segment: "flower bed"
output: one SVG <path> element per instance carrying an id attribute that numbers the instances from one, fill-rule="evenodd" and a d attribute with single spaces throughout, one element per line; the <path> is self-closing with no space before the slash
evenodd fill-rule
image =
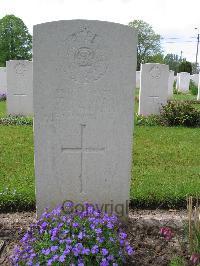
<path id="1" fill-rule="evenodd" d="M 42 216 L 39 221 L 31 225 L 30 229 L 24 236 L 17 247 L 15 248 L 13 256 L 11 257 L 13 265 L 71 265 L 75 266 L 92 265 L 108 266 L 111 265 L 115 266 L 124 264 L 125 262 L 126 255 L 132 255 L 133 251 L 127 239 L 127 234 L 122 231 L 120 222 L 115 215 L 111 216 L 100 211 L 96 211 L 90 204 L 85 204 L 85 211 L 77 211 L 67 214 L 63 211 L 61 207 L 57 208 L 50 212 L 46 211 Z"/>

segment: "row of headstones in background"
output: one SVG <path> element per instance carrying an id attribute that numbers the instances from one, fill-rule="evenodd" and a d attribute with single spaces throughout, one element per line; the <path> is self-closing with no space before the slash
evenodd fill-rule
<path id="1" fill-rule="evenodd" d="M 26 116 L 33 115 L 33 64 L 31 61 L 23 60 L 12 60 L 6 62 L 7 78 L 7 113 L 11 115 L 24 115 Z"/>
<path id="2" fill-rule="evenodd" d="M 200 85 L 199 74 L 190 75 L 189 73 L 185 72 L 178 73 L 176 77 L 174 75 L 174 71 L 169 71 L 169 67 L 166 65 L 151 63 L 141 64 L 141 71 L 136 71 L 136 87 L 140 88 L 139 99 L 139 107 L 138 114 L 146 116 L 153 114 L 159 114 L 161 106 L 166 104 L 168 99 L 173 96 L 173 87 L 175 79 L 176 81 L 176 86 L 177 90 L 185 93 L 189 91 L 190 80 L 194 81 L 196 85 L 199 84 L 197 100 L 200 100 Z"/>

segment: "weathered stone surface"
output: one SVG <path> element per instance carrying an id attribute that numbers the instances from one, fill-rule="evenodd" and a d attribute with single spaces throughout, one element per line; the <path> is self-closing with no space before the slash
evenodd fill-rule
<path id="1" fill-rule="evenodd" d="M 0 93 L 6 93 L 7 91 L 7 80 L 6 71 L 6 67 L 0 67 Z"/>
<path id="2" fill-rule="evenodd" d="M 35 162 L 37 209 L 39 215 L 46 206 L 53 207 L 67 200 L 79 203 L 86 201 L 97 203 L 105 209 L 105 204 L 111 204 L 115 207 L 120 203 L 125 208 L 129 198 L 132 138 L 133 128 L 133 101 L 136 67 L 136 35 L 134 30 L 126 26 L 107 22 L 79 20 L 61 21 L 42 24 L 34 27 L 34 72 L 34 106 Z"/>
<path id="3" fill-rule="evenodd" d="M 168 86 L 169 70 L 169 66 L 162 64 L 148 63 L 146 64 L 142 64 L 141 67 L 141 85 L 139 99 L 139 112 L 138 110 L 139 115 L 142 115 L 147 116 L 153 114 L 158 114 L 160 110 L 161 105 L 162 105 L 166 104 L 168 96 Z"/>
<path id="4" fill-rule="evenodd" d="M 168 85 L 168 96 L 170 99 L 173 95 L 173 91 L 174 77 L 174 71 L 170 70 L 169 72 Z"/>
<path id="5" fill-rule="evenodd" d="M 32 115 L 33 113 L 33 71 L 32 73 L 33 64 L 31 61 L 23 60 L 12 60 L 7 62 L 6 61 L 7 75 L 7 110 L 8 114 L 15 115 Z"/>
<path id="6" fill-rule="evenodd" d="M 183 92 L 187 92 L 189 91 L 190 75 L 188 72 L 181 72 L 177 74 L 177 82 L 176 87 L 178 91 Z"/>

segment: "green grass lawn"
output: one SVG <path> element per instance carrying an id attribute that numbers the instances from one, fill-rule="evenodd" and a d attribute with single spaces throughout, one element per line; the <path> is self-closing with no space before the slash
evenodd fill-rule
<path id="1" fill-rule="evenodd" d="M 131 199 L 135 201 L 138 206 L 169 206 L 171 207 L 181 205 L 185 202 L 186 195 L 200 195 L 200 166 L 199 162 L 200 154 L 200 150 L 198 147 L 200 140 L 200 129 L 196 128 L 197 129 L 178 127 L 171 128 L 167 127 L 151 127 L 143 126 L 135 128 L 134 148 L 132 174 Z"/>
<path id="2" fill-rule="evenodd" d="M 134 206 L 151 207 L 171 207 L 184 206 L 186 195 L 200 195 L 200 163 L 199 165 L 200 151 L 199 147 L 200 139 L 200 129 L 177 127 L 172 128 L 159 126 L 153 127 L 145 126 L 136 126 L 134 130 L 134 143 L 131 193 L 131 200 Z M 31 126 L 0 126 L 0 211 L 33 209 L 35 205 L 34 173 L 33 150 L 33 135 Z M 5 116 L 5 102 L 0 102 L 0 116 Z"/>
<path id="3" fill-rule="evenodd" d="M 4 101 L 0 101 L 0 117 L 4 117 L 6 114 L 6 102 Z"/>

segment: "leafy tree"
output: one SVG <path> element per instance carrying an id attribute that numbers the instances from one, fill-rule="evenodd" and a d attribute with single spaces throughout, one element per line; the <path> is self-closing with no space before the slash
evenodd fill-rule
<path id="1" fill-rule="evenodd" d="M 4 66 L 6 65 L 6 61 L 11 60 L 15 60 L 19 59 L 30 60 L 32 57 L 32 37 L 29 33 L 27 28 L 23 21 L 19 18 L 13 15 L 7 15 L 0 19 L 0 66 Z"/>
<path id="2" fill-rule="evenodd" d="M 169 65 L 169 69 L 175 71 L 175 74 L 179 72 L 179 66 L 182 61 L 182 60 L 178 55 L 174 54 L 170 53 L 172 54 L 167 54 L 164 58 L 164 63 L 168 65 Z M 185 60 L 184 58 L 183 60 Z"/>
<path id="3" fill-rule="evenodd" d="M 189 62 L 185 60 L 186 61 L 181 62 L 181 64 L 179 66 L 179 72 L 187 72 L 191 74 L 192 74 L 192 64 Z"/>
<path id="4" fill-rule="evenodd" d="M 149 57 L 148 61 L 152 63 L 157 63 L 164 64 L 164 55 L 160 53 L 156 54 L 152 56 Z"/>
<path id="5" fill-rule="evenodd" d="M 157 54 L 161 54 L 162 53 L 161 44 L 161 37 L 160 35 L 155 33 L 151 25 L 141 20 L 135 20 L 131 22 L 130 21 L 129 26 L 135 28 L 138 32 L 138 37 L 137 56 L 137 70 L 141 69 L 140 68 L 140 64 L 150 62 L 150 59 Z"/>

